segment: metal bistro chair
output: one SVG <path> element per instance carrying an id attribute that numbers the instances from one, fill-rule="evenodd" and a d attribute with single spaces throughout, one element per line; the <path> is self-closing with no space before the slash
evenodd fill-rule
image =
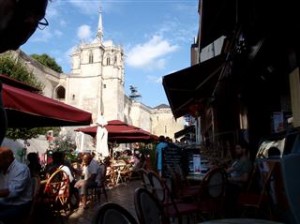
<path id="1" fill-rule="evenodd" d="M 168 218 L 165 215 L 163 208 L 157 198 L 150 192 L 147 189 L 143 188 L 137 188 L 135 191 L 134 197 L 134 201 L 135 209 L 140 224 L 151 224 L 155 223 L 157 224 L 161 223 L 168 224 L 169 222 Z"/>
<path id="2" fill-rule="evenodd" d="M 166 216 L 171 219 L 177 218 L 179 224 L 183 222 L 183 217 L 185 217 L 189 219 L 193 215 L 197 215 L 199 212 L 199 207 L 197 202 L 186 202 L 174 199 L 165 180 L 164 180 L 156 173 L 152 171 L 151 173 L 151 170 L 148 174 L 151 181 L 154 196 L 157 198 L 164 210 Z"/>
<path id="3" fill-rule="evenodd" d="M 142 183 L 141 182 L 142 186 L 143 187 L 149 191 L 150 192 L 152 192 L 152 188 L 151 181 L 149 177 L 148 172 L 146 169 L 140 169 L 139 172 L 141 177 Z"/>
<path id="4" fill-rule="evenodd" d="M 138 223 L 133 215 L 127 210 L 123 207 L 115 203 L 109 202 L 108 202 L 101 205 L 94 215 L 92 220 L 92 224 L 110 224 L 114 223 L 123 224 L 138 224 Z"/>
<path id="5" fill-rule="evenodd" d="M 198 196 L 199 204 L 199 210 L 200 210 L 202 214 L 202 218 L 204 218 L 208 216 L 208 218 L 214 218 L 218 216 L 223 216 L 225 200 L 225 196 L 227 181 L 227 175 L 224 169 L 222 168 L 217 167 L 212 169 L 207 173 L 206 173 L 202 181 L 201 182 L 199 189 L 199 198 Z"/>
<path id="6" fill-rule="evenodd" d="M 246 190 L 245 192 L 241 192 L 238 198 L 238 204 L 239 208 L 242 208 L 242 216 L 247 217 L 252 216 L 256 217 L 261 215 L 265 218 L 271 218 L 272 214 L 270 202 L 271 202 L 271 197 L 269 194 L 270 181 L 275 165 L 276 164 L 270 161 L 266 164 L 268 164 L 268 172 L 261 172 L 258 167 L 258 164 L 255 164 Z M 260 186 L 258 187 L 254 184 L 257 184 L 257 179 L 254 178 L 258 177 L 260 181 Z"/>

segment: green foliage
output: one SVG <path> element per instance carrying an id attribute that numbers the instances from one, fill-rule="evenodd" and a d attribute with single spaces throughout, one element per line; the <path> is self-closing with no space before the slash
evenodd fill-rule
<path id="1" fill-rule="evenodd" d="M 66 151 L 70 150 L 72 151 L 76 149 L 76 145 L 74 141 L 71 137 L 66 136 L 60 137 L 61 136 L 57 137 L 56 136 L 54 143 L 55 147 L 61 151 Z"/>
<path id="2" fill-rule="evenodd" d="M 62 72 L 62 67 L 59 65 L 57 63 L 54 58 L 53 58 L 46 54 L 39 55 L 37 54 L 32 54 L 31 57 L 38 61 L 42 64 L 48 67 L 57 72 L 62 73 L 63 71 Z"/>
<path id="3" fill-rule="evenodd" d="M 70 162 L 74 162 L 77 160 L 77 156 L 75 152 L 76 146 L 75 142 L 73 141 L 71 137 L 65 136 L 63 137 L 56 137 L 54 141 L 55 149 L 54 151 L 61 151 L 65 153 L 65 159 Z"/>
<path id="4" fill-rule="evenodd" d="M 38 128 L 30 128 L 32 129 L 26 128 L 8 128 L 6 132 L 6 137 L 7 137 L 14 140 L 21 139 L 25 140 L 38 137 L 40 135 L 44 135 L 48 132 L 47 131 L 54 129 L 52 128 L 46 127 L 40 127 Z"/>
<path id="5" fill-rule="evenodd" d="M 14 58 L 10 55 L 8 54 L 4 54 L 0 56 L 0 74 L 4 74 L 9 76 L 10 77 L 28 84 L 32 86 L 37 88 L 42 89 L 43 87 L 42 83 L 38 82 L 34 76 L 33 73 L 28 71 L 26 67 L 21 61 Z"/>

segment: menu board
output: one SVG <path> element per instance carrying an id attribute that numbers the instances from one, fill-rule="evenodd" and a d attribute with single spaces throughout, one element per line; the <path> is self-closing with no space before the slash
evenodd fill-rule
<path id="1" fill-rule="evenodd" d="M 178 163 L 181 167 L 182 163 L 182 149 L 177 147 L 169 147 L 163 150 L 163 165 L 164 163 L 163 175 L 166 177 L 170 176 L 169 175 L 167 168 L 167 166 L 170 166 L 171 168 L 175 168 L 175 167 Z"/>
<path id="2" fill-rule="evenodd" d="M 193 154 L 193 170 L 194 174 L 200 174 L 201 168 L 201 159 L 200 154 Z"/>

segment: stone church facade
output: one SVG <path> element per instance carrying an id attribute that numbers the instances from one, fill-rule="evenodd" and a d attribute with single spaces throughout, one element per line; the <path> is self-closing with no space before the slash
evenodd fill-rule
<path id="1" fill-rule="evenodd" d="M 102 16 L 100 12 L 98 27 L 95 40 L 90 43 L 83 43 L 77 46 L 71 55 L 72 61 L 71 70 L 71 74 L 60 74 L 42 65 L 19 50 L 14 52 L 15 56 L 24 61 L 29 70 L 35 75 L 38 80 L 44 84 L 43 94 L 73 106 L 91 112 L 93 116 L 94 123 L 102 111 L 106 120 L 112 120 L 117 119 L 142 128 L 156 135 L 163 135 L 174 139 L 174 133 L 184 128 L 184 122 L 183 117 L 175 120 L 169 106 L 163 104 L 153 108 L 147 106 L 140 102 L 134 100 L 127 96 L 124 89 L 125 82 L 124 67 L 124 53 L 122 47 L 114 44 L 110 41 L 103 41 Z M 64 128 L 67 130 L 72 130 L 75 128 Z"/>

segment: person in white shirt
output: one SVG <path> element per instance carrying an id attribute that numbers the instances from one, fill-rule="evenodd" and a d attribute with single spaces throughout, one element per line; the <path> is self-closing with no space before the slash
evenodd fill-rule
<path id="1" fill-rule="evenodd" d="M 24 215 L 29 211 L 30 206 L 32 202 L 32 183 L 31 178 L 30 171 L 27 165 L 19 162 L 15 159 L 12 150 L 8 148 L 4 147 L 0 147 L 0 222 L 7 223 L 16 223 L 19 221 L 15 220 L 25 216 Z"/>
<path id="2" fill-rule="evenodd" d="M 92 155 L 88 153 L 84 154 L 82 159 L 83 165 L 83 169 L 82 175 L 83 179 L 78 181 L 75 183 L 75 187 L 79 189 L 80 193 L 81 205 L 83 208 L 87 208 L 87 194 L 88 188 L 90 188 L 98 186 L 100 179 L 101 172 L 100 171 L 100 165 L 94 160 Z"/>

